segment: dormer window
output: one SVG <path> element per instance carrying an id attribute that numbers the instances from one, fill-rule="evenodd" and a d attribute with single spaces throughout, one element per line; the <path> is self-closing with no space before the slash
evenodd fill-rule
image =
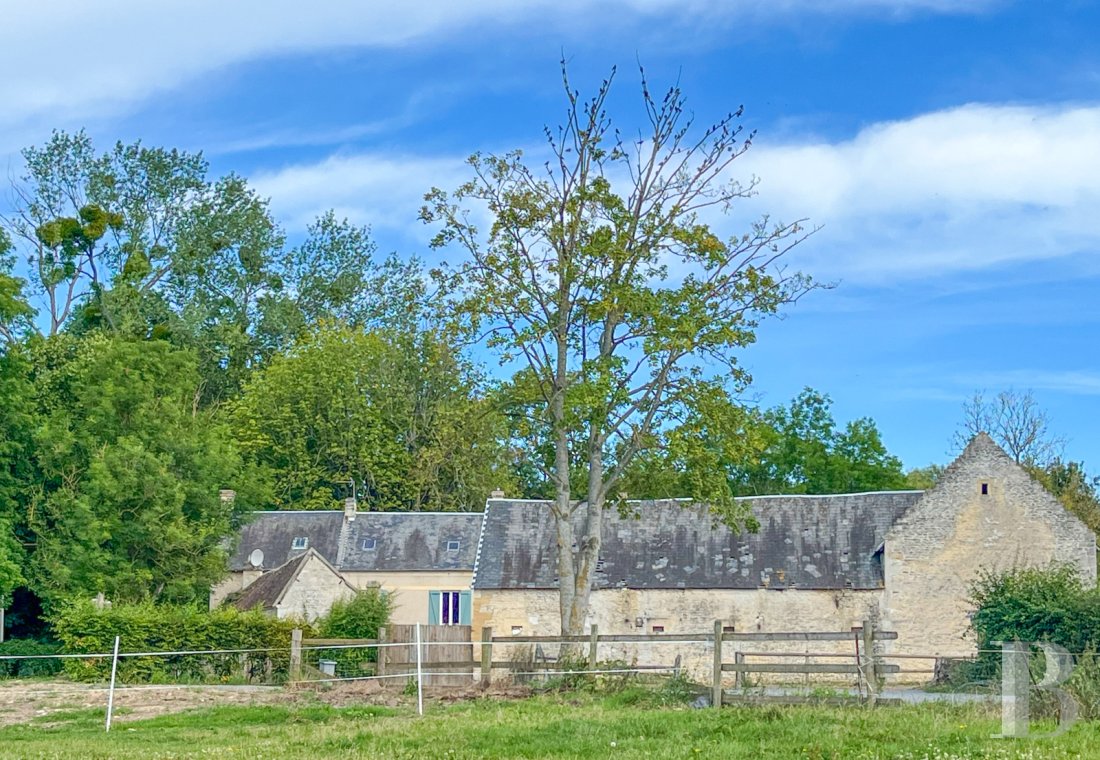
<path id="1" fill-rule="evenodd" d="M 308 544 L 308 537 L 304 536 L 295 536 L 292 541 L 292 550 L 303 550 L 307 548 Z"/>
<path id="2" fill-rule="evenodd" d="M 457 552 L 460 548 L 460 542 L 457 540 L 451 540 L 447 542 L 446 547 L 447 551 L 452 552 Z"/>
<path id="3" fill-rule="evenodd" d="M 374 550 L 376 547 L 376 538 L 363 538 L 360 545 L 362 550 Z"/>

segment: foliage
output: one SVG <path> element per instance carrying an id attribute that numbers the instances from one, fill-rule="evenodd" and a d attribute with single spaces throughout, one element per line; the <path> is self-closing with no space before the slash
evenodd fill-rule
<path id="1" fill-rule="evenodd" d="M 551 485 L 558 546 L 578 548 L 559 552 L 562 631 L 576 633 L 583 624 L 598 554 L 603 510 L 638 454 L 657 446 L 657 433 L 681 419 L 702 398 L 735 393 L 750 380 L 738 361 L 740 351 L 755 340 L 757 325 L 812 288 L 810 280 L 779 265 L 783 254 L 804 237 L 801 226 L 761 220 L 744 234 L 723 242 L 699 216 L 712 209 L 724 210 L 753 191 L 727 178 L 732 164 L 752 143 L 739 127 L 740 109 L 697 134 L 678 87 L 654 98 L 643 77 L 642 94 L 647 134 L 630 143 L 622 142 L 604 108 L 612 85 L 609 77 L 586 103 L 571 86 L 562 66 L 568 106 L 563 127 L 546 131 L 551 159 L 532 167 L 519 151 L 498 155 L 474 154 L 468 161 L 474 177 L 450 195 L 436 188 L 427 195 L 421 218 L 442 227 L 433 242 L 438 248 L 456 244 L 464 260 L 437 272 L 437 279 L 452 295 L 455 313 L 506 364 L 520 369 L 505 391 L 516 435 L 537 452 L 532 462 Z M 700 471 L 699 493 L 733 524 L 747 514 L 735 503 L 721 473 Z M 486 209 L 490 222 L 486 236 L 471 222 L 470 205 Z M 585 510 L 583 535 L 574 536 L 572 513 Z M 574 492 L 574 469 L 581 462 L 583 486 Z"/>
<path id="2" fill-rule="evenodd" d="M 317 621 L 315 625 L 321 638 L 349 638 L 378 639 L 379 629 L 387 626 L 394 607 L 393 597 L 378 587 L 372 586 L 357 592 L 352 598 L 336 601 L 325 616 Z"/>
<path id="3" fill-rule="evenodd" d="M 11 660 L 0 660 L 0 678 L 25 678 L 57 675 L 62 669 L 61 659 L 41 659 Z M 59 653 L 59 645 L 55 643 L 39 641 L 35 639 L 21 639 L 15 638 L 0 643 L 0 656 L 10 657 L 15 656 L 33 657 Z"/>
<path id="4" fill-rule="evenodd" d="M 36 540 L 29 578 L 49 611 L 65 599 L 102 593 L 114 601 L 158 600 L 184 602 L 206 599 L 210 585 L 222 576 L 226 555 L 223 543 L 236 526 L 239 514 L 258 497 L 232 444 L 226 427 L 209 413 L 197 409 L 200 382 L 193 354 L 162 342 L 91 336 L 80 341 L 59 335 L 42 346 L 36 382 L 43 419 L 35 433 L 35 456 L 41 479 L 27 522 Z M 236 503 L 222 502 L 217 492 L 231 484 L 239 492 Z"/>
<path id="5" fill-rule="evenodd" d="M 352 598 L 336 601 L 325 616 L 316 621 L 314 625 L 319 637 L 341 639 L 378 639 L 380 630 L 388 625 L 394 606 L 394 597 L 375 585 L 357 592 Z M 344 649 L 322 649 L 311 651 L 310 656 L 317 659 L 328 659 L 336 662 L 337 674 L 361 675 L 363 663 L 377 661 L 379 649 L 373 648 L 348 648 Z"/>
<path id="6" fill-rule="evenodd" d="M 1067 686 L 1085 709 L 1085 717 L 1100 717 L 1095 697 L 1100 691 L 1100 671 L 1096 653 L 1100 645 L 1100 587 L 1085 587 L 1073 567 L 1056 565 L 1045 569 L 1017 569 L 1001 573 L 984 572 L 971 587 L 971 601 L 975 609 L 971 622 L 978 639 L 980 655 L 976 664 L 964 666 L 967 681 L 990 680 L 999 672 L 1000 660 L 995 642 L 1016 640 L 1059 644 L 1075 656 L 1075 670 Z M 1037 657 L 1036 669 L 1042 669 L 1042 658 Z"/>
<path id="7" fill-rule="evenodd" d="M 359 497 L 372 509 L 401 509 L 470 510 L 479 508 L 489 490 L 506 485 L 506 462 L 498 442 L 501 436 L 499 418 L 476 391 L 482 379 L 455 348 L 429 333 L 418 335 L 413 345 L 387 334 L 331 324 L 307 335 L 286 354 L 276 357 L 247 383 L 241 397 L 233 404 L 231 419 L 241 450 L 272 472 L 276 506 L 302 509 L 331 508 L 352 481 Z"/>
<path id="8" fill-rule="evenodd" d="M 915 468 L 906 473 L 905 478 L 905 487 L 914 490 L 928 490 L 935 486 L 942 474 L 944 469 L 941 465 L 932 464 L 919 468 Z"/>
<path id="9" fill-rule="evenodd" d="M 2 220 L 31 266 L 31 293 L 44 301 L 47 335 L 100 329 L 129 336 L 165 338 L 199 352 L 204 403 L 231 397 L 256 364 L 287 345 L 317 320 L 339 318 L 358 325 L 407 318 L 422 303 L 423 285 L 416 262 L 404 263 L 393 257 L 379 263 L 367 230 L 337 219 L 331 212 L 317 220 L 300 246 L 288 249 L 265 201 L 239 176 L 210 177 L 210 165 L 200 153 L 119 143 L 108 151 L 98 152 L 85 132 L 55 132 L 45 144 L 24 149 L 26 172 L 13 187 L 17 201 L 14 213 Z M 11 320 L 12 278 L 3 273 L 6 235 L 0 238 L 0 329 Z M 18 315 L 27 325 L 25 304 Z"/>
<path id="10" fill-rule="evenodd" d="M 1068 510 L 1079 518 L 1093 531 L 1100 534 L 1100 477 L 1088 475 L 1082 462 L 1065 462 L 1055 458 L 1044 466 L 1031 465 L 1026 468 L 1031 476 L 1041 484 L 1065 506 Z"/>
<path id="11" fill-rule="evenodd" d="M 0 352 L 0 606 L 6 606 L 12 592 L 23 580 L 24 551 L 20 541 L 24 534 L 16 531 L 22 520 L 26 503 L 29 499 L 35 474 L 33 463 L 33 432 L 36 422 L 29 362 L 21 345 L 15 344 Z"/>
<path id="12" fill-rule="evenodd" d="M 79 601 L 61 608 L 52 618 L 53 630 L 65 653 L 111 653 L 116 635 L 120 638 L 121 652 L 260 650 L 248 653 L 246 665 L 252 673 L 262 673 L 265 659 L 270 658 L 276 678 L 285 678 L 287 674 L 291 630 L 302 625 L 293 621 L 275 619 L 258 611 L 241 612 L 230 606 L 208 611 L 192 606 L 142 604 L 115 604 L 102 610 L 90 601 Z M 224 679 L 240 672 L 241 660 L 239 653 L 217 655 L 189 655 L 119 658 L 118 678 L 124 682 L 164 682 Z M 103 680 L 110 673 L 111 661 L 109 657 L 65 660 L 65 672 L 69 677 L 83 681 Z"/>
<path id="13" fill-rule="evenodd" d="M 760 411 L 747 409 L 717 395 L 702 400 L 681 424 L 660 433 L 662 444 L 659 451 L 639 458 L 624 481 L 624 490 L 634 498 L 673 498 L 702 491 L 707 472 L 725 472 L 729 489 L 741 496 L 794 493 L 823 494 L 896 489 L 908 486 L 900 460 L 887 452 L 875 423 L 869 418 L 856 419 L 839 430 L 833 417 L 830 398 L 808 387 L 788 405 Z"/>

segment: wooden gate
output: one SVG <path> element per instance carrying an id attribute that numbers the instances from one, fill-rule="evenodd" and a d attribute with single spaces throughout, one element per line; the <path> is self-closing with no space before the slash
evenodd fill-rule
<path id="1" fill-rule="evenodd" d="M 473 646 L 471 642 L 471 625 L 420 625 L 420 631 L 423 644 L 421 654 L 425 686 L 468 686 L 474 684 Z M 385 643 L 390 644 L 402 643 L 406 646 L 383 646 L 380 653 L 385 658 L 380 670 L 387 675 L 408 674 L 415 677 L 416 667 L 415 625 L 393 625 L 386 628 Z"/>

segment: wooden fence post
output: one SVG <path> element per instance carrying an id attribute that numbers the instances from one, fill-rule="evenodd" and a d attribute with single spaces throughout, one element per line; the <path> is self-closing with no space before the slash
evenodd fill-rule
<path id="1" fill-rule="evenodd" d="M 291 683 L 298 682 L 301 678 L 302 652 L 302 629 L 294 628 L 291 633 L 290 665 L 289 666 L 290 671 L 289 678 Z"/>
<path id="2" fill-rule="evenodd" d="M 598 631 L 597 624 L 593 623 L 590 627 L 590 637 L 588 663 L 588 667 L 595 670 L 597 663 Z"/>
<path id="3" fill-rule="evenodd" d="M 866 682 L 867 686 L 869 704 L 874 706 L 877 700 L 879 685 L 877 679 L 876 666 L 873 648 L 874 644 L 874 628 L 871 620 L 863 620 L 862 636 L 863 654 L 861 666 L 863 677 Z"/>
<path id="4" fill-rule="evenodd" d="M 492 626 L 483 626 L 481 636 L 481 684 L 483 688 L 488 688 L 491 683 L 492 653 Z"/>
<path id="5" fill-rule="evenodd" d="M 377 650 L 376 666 L 375 671 L 375 676 L 384 676 L 386 668 L 387 647 L 383 646 L 387 643 L 387 631 L 385 627 L 380 627 L 378 633 L 378 640 L 379 646 Z"/>
<path id="6" fill-rule="evenodd" d="M 721 620 L 715 620 L 714 625 L 713 649 L 712 698 L 712 706 L 716 708 L 721 708 L 722 704 L 722 643 L 723 626 Z"/>
<path id="7" fill-rule="evenodd" d="M 734 684 L 736 689 L 745 685 L 744 677 L 744 673 L 739 670 L 735 671 Z M 735 654 L 735 664 L 740 665 L 744 664 L 744 654 L 738 650 Z"/>

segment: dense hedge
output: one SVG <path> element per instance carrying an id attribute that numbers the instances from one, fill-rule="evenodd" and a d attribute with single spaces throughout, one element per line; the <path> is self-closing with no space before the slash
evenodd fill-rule
<path id="1" fill-rule="evenodd" d="M 1100 589 L 1094 586 L 1086 586 L 1071 567 L 1057 566 L 1045 569 L 1020 569 L 998 574 L 986 573 L 971 587 L 971 598 L 975 608 L 972 625 L 978 638 L 980 654 L 977 662 L 963 664 L 952 677 L 957 683 L 994 682 L 1000 677 L 1001 658 L 997 641 L 1051 642 L 1062 646 L 1074 655 L 1075 669 L 1065 687 L 1077 700 L 1083 718 L 1100 718 L 1100 659 L 1096 654 L 1100 646 Z M 1045 658 L 1035 650 L 1031 659 L 1032 678 L 1037 680 L 1044 670 Z"/>
<path id="2" fill-rule="evenodd" d="M 351 599 L 335 601 L 327 615 L 315 623 L 320 638 L 377 639 L 381 628 L 388 625 L 394 605 L 393 596 L 377 587 L 372 586 L 357 592 Z M 316 668 L 321 660 L 331 660 L 335 662 L 337 675 L 351 677 L 362 676 L 371 663 L 377 662 L 378 649 L 373 648 L 311 650 L 304 655 L 306 662 Z"/>
<path id="3" fill-rule="evenodd" d="M 121 637 L 121 652 L 240 650 L 269 650 L 245 654 L 189 655 L 119 658 L 118 678 L 125 682 L 195 682 L 264 679 L 269 671 L 273 680 L 285 680 L 288 668 L 291 630 L 301 624 L 291 621 L 276 620 L 257 611 L 242 613 L 231 607 L 208 611 L 192 607 L 164 606 L 148 604 L 118 605 L 101 610 L 89 601 L 68 606 L 52 620 L 53 630 L 65 653 L 110 653 L 116 635 Z M 110 675 L 110 658 L 66 659 L 65 671 L 72 678 L 85 681 L 101 681 Z"/>
<path id="4" fill-rule="evenodd" d="M 0 660 L 0 678 L 20 678 L 50 676 L 60 673 L 62 668 L 61 661 L 56 659 L 27 659 L 25 660 Z M 0 643 L 0 656 L 38 656 L 56 654 L 60 647 L 54 643 L 44 642 L 34 639 L 26 639 L 16 638 Z"/>
<path id="5" fill-rule="evenodd" d="M 971 599 L 975 609 L 972 619 L 972 625 L 977 635 L 980 650 L 996 649 L 992 642 L 1012 640 L 1054 642 L 1075 653 L 1094 650 L 1100 642 L 1100 589 L 1086 587 L 1072 568 L 1063 565 L 1045 569 L 1020 569 L 998 574 L 984 573 L 971 588 Z"/>

